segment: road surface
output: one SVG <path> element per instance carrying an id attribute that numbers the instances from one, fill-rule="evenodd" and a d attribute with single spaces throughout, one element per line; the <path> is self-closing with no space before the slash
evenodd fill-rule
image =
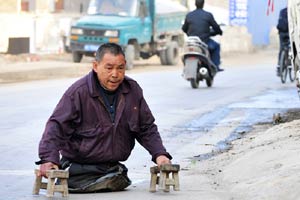
<path id="1" fill-rule="evenodd" d="M 181 68 L 167 68 L 161 71 L 129 71 L 128 75 L 137 80 L 143 89 L 145 97 L 154 115 L 165 145 L 174 158 L 173 163 L 179 163 L 184 171 L 194 159 L 205 158 L 214 152 L 226 149 L 230 144 L 230 140 L 249 130 L 254 123 L 272 120 L 273 113 L 282 112 L 287 109 L 300 107 L 294 84 L 290 83 L 283 85 L 275 75 L 273 66 L 269 64 L 253 64 L 249 63 L 226 68 L 225 72 L 217 74 L 213 87 L 207 88 L 204 83 L 197 89 L 192 89 L 189 83 L 181 77 Z M 0 173 L 0 197 L 4 199 L 45 199 L 44 192 L 39 196 L 31 196 L 34 177 L 33 172 L 35 167 L 34 162 L 38 160 L 37 152 L 38 146 L 46 121 L 63 93 L 76 78 L 67 79 L 35 81 L 28 82 L 0 85 L 0 96 L 0 149 L 1 154 Z M 165 199 L 198 199 L 201 189 L 193 191 L 189 190 L 189 183 L 185 183 L 183 173 L 181 191 L 177 193 L 164 194 L 158 193 L 153 194 L 148 192 L 150 176 L 149 169 L 153 164 L 150 156 L 141 146 L 137 145 L 129 160 L 125 163 L 129 169 L 129 175 L 133 182 L 126 192 L 98 194 L 83 194 L 71 195 L 69 199 L 131 199 L 139 197 L 146 199 L 160 198 Z M 61 199 L 59 193 L 55 198 Z"/>

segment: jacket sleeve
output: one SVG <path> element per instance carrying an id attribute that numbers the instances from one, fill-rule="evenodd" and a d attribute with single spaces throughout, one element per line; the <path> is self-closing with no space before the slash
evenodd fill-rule
<path id="1" fill-rule="evenodd" d="M 182 26 L 182 31 L 187 34 L 188 32 L 188 25 L 187 18 L 186 18 L 183 25 Z"/>
<path id="2" fill-rule="evenodd" d="M 210 18 L 210 24 L 213 30 L 210 35 L 211 36 L 220 35 L 224 34 L 223 33 L 220 27 L 216 21 L 215 20 L 212 14 L 210 13 L 209 12 Z"/>
<path id="3" fill-rule="evenodd" d="M 64 95 L 59 102 L 56 107 L 53 113 L 48 120 L 44 131 L 43 135 L 39 144 L 39 156 L 42 163 L 47 162 L 52 162 L 58 165 L 59 161 L 59 152 L 64 144 L 64 141 L 68 139 L 74 131 L 74 123 L 78 117 L 74 102 L 74 97 L 68 96 L 69 95 Z"/>
<path id="4" fill-rule="evenodd" d="M 161 137 L 158 131 L 157 126 L 154 122 L 155 120 L 144 98 L 143 96 L 140 102 L 140 114 L 139 112 L 140 118 L 140 132 L 137 136 L 137 140 L 144 148 L 148 150 L 148 151 L 152 156 L 152 161 L 156 163 L 156 158 L 161 155 L 165 155 L 166 156 L 170 159 L 172 159 L 171 155 L 168 153 L 163 145 Z"/>

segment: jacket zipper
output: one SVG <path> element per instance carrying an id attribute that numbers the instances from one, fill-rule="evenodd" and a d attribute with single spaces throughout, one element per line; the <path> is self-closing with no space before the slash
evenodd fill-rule
<path id="1" fill-rule="evenodd" d="M 115 123 L 113 119 L 111 117 L 110 112 L 105 104 L 101 98 L 102 97 L 98 97 L 98 99 L 102 105 L 102 107 L 103 105 L 108 115 L 112 125 L 113 130 L 112 134 L 112 138 L 111 153 L 111 159 L 112 161 L 112 156 L 114 153 L 114 143 L 115 127 Z"/>

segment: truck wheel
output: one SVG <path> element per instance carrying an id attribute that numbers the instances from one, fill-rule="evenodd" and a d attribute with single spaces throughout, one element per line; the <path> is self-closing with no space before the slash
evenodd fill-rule
<path id="1" fill-rule="evenodd" d="M 73 58 L 73 62 L 78 63 L 80 63 L 82 59 L 83 56 L 84 55 L 78 52 L 74 51 L 72 53 Z"/>
<path id="2" fill-rule="evenodd" d="M 166 52 L 167 65 L 176 65 L 178 63 L 179 55 L 179 47 L 177 42 L 175 41 L 171 41 L 168 46 Z"/>
<path id="3" fill-rule="evenodd" d="M 134 60 L 139 60 L 140 58 L 140 51 L 139 47 L 134 45 L 135 55 L 134 56 Z"/>
<path id="4" fill-rule="evenodd" d="M 126 65 L 126 69 L 129 70 L 133 68 L 133 63 L 135 56 L 135 50 L 134 45 L 130 44 L 126 47 L 125 51 Z"/>
<path id="5" fill-rule="evenodd" d="M 160 51 L 160 54 L 159 54 L 161 65 L 167 65 L 167 50 Z"/>

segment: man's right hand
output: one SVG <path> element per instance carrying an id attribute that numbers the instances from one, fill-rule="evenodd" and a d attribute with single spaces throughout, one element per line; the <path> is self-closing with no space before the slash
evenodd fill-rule
<path id="1" fill-rule="evenodd" d="M 47 178 L 46 171 L 48 170 L 55 169 L 59 169 L 57 165 L 51 162 L 47 162 L 40 165 L 40 174 L 38 174 L 38 176 L 42 176 L 46 178 Z"/>

